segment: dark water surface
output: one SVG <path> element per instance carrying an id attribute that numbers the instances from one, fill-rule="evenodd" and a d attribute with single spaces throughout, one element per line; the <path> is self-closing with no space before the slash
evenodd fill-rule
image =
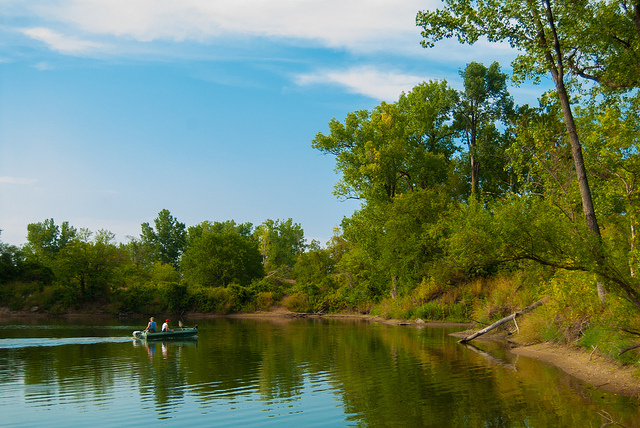
<path id="1" fill-rule="evenodd" d="M 119 426 L 241 427 L 250 426 L 340 427 L 345 426 L 380 427 L 601 427 L 606 421 L 604 414 L 626 427 L 640 427 L 640 401 L 597 390 L 540 361 L 513 355 L 496 344 L 481 343 L 475 347 L 459 345 L 449 334 L 456 329 L 391 326 L 351 320 L 311 319 L 240 320 L 234 319 L 200 320 L 198 340 L 149 343 L 131 340 L 131 332 L 146 326 L 145 320 L 74 320 L 20 321 L 0 319 L 0 426 L 94 427 Z"/>

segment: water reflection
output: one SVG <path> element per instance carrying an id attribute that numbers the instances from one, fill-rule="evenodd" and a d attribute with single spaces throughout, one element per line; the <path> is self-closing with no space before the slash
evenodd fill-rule
<path id="1" fill-rule="evenodd" d="M 90 424 L 117 426 L 139 425 L 153 419 L 177 426 L 238 426 L 261 425 L 295 426 L 446 427 L 474 426 L 509 427 L 600 426 L 604 421 L 598 413 L 606 411 L 626 427 L 640 426 L 637 401 L 596 390 L 539 361 L 513 355 L 494 343 L 460 346 L 449 334 L 452 329 L 422 329 L 330 320 L 248 320 L 219 319 L 201 322 L 199 336 L 193 340 L 142 341 L 129 338 L 134 325 L 88 326 L 52 326 L 48 329 L 0 326 L 0 340 L 60 340 L 57 346 L 0 347 L 0 408 L 10 425 L 76 426 Z M 103 340 L 80 342 L 79 332 L 91 338 L 99 338 L 96 330 L 107 333 Z"/>
<path id="2" fill-rule="evenodd" d="M 150 360 L 154 359 L 157 349 L 161 349 L 161 354 L 165 359 L 169 358 L 170 352 L 175 358 L 175 355 L 180 353 L 185 346 L 197 346 L 198 342 L 197 338 L 193 338 L 186 340 L 164 340 L 166 341 L 154 340 L 149 341 L 142 339 L 133 339 L 132 341 L 134 348 L 142 348 L 146 349 Z"/>

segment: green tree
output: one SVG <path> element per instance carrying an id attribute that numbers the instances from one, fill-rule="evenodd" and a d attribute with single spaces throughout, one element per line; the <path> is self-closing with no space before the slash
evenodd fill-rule
<path id="1" fill-rule="evenodd" d="M 55 271 L 57 280 L 64 285 L 73 289 L 83 298 L 88 299 L 106 296 L 116 284 L 113 281 L 116 269 L 119 265 L 121 260 L 120 252 L 114 241 L 114 234 L 104 230 L 99 231 L 91 241 L 92 232 L 82 228 L 79 233 L 64 247 L 58 253 L 55 263 Z"/>
<path id="2" fill-rule="evenodd" d="M 618 89 L 640 87 L 640 3 L 636 0 L 617 0 L 615 1 L 597 1 L 583 2 L 582 14 L 576 14 L 571 17 L 570 23 L 574 26 L 575 36 L 572 41 L 573 53 L 568 59 L 568 63 L 572 71 L 580 76 L 597 82 L 604 87 Z"/>
<path id="3" fill-rule="evenodd" d="M 419 188 L 423 188 L 447 181 L 449 170 L 449 162 L 455 150 L 453 140 L 455 133 L 450 123 L 457 96 L 455 91 L 447 86 L 446 82 L 429 82 L 416 86 L 410 93 L 402 95 L 397 103 L 391 104 L 383 102 L 371 112 L 363 111 L 349 113 L 343 124 L 333 118 L 329 124 L 329 135 L 318 133 L 312 143 L 312 147 L 336 157 L 336 169 L 343 176 L 335 187 L 335 194 L 340 197 L 359 199 L 367 201 L 388 201 L 399 194 Z"/>
<path id="4" fill-rule="evenodd" d="M 264 265 L 265 271 L 272 271 L 284 266 L 291 268 L 294 265 L 298 256 L 304 252 L 305 246 L 304 232 L 300 224 L 294 223 L 291 218 L 283 221 L 267 219 L 261 225 L 256 228 L 254 234 L 259 243 Z"/>
<path id="5" fill-rule="evenodd" d="M 577 2 L 562 0 L 545 0 L 540 2 L 517 0 L 497 2 L 486 0 L 446 0 L 445 8 L 431 12 L 425 11 L 417 13 L 417 24 L 422 27 L 423 47 L 433 47 L 436 41 L 455 36 L 461 43 L 474 43 L 482 36 L 493 42 L 507 42 L 520 53 L 513 63 L 517 81 L 531 76 L 537 79 L 541 75 L 550 73 L 554 83 L 570 142 L 586 226 L 598 239 L 593 241 L 597 244 L 592 249 L 596 255 L 597 267 L 601 272 L 607 268 L 600 243 L 600 229 L 597 219 L 583 155 L 583 150 L 574 119 L 569 89 L 573 81 L 570 73 L 575 63 L 574 59 L 582 53 L 580 39 L 586 35 L 575 24 L 589 22 L 596 27 L 592 6 L 604 2 Z M 614 280 L 640 308 L 640 295 L 633 286 L 618 278 Z M 604 299 L 604 288 L 598 283 L 598 294 Z"/>
<path id="6" fill-rule="evenodd" d="M 635 278 L 638 265 L 638 218 L 640 207 L 640 195 L 638 191 L 637 184 L 640 179 L 640 155 L 637 150 L 640 145 L 640 96 L 628 98 L 610 94 L 596 103 L 590 104 L 578 111 L 577 120 L 581 127 L 586 148 L 586 159 L 595 179 L 596 194 L 600 211 L 611 220 L 603 235 L 610 241 L 617 236 L 624 239 L 617 239 L 609 244 L 609 249 L 626 249 L 624 256 L 630 275 Z M 622 228 L 615 228 L 613 224 L 620 224 Z"/>
<path id="7" fill-rule="evenodd" d="M 404 168 L 399 172 L 407 184 L 408 190 L 425 189 L 444 183 L 448 180 L 451 171 L 449 163 L 457 150 L 454 140 L 458 133 L 453 124 L 453 112 L 458 99 L 458 91 L 448 86 L 446 81 L 437 82 L 431 81 L 422 83 L 416 86 L 408 93 L 402 93 L 397 103 L 399 115 L 404 116 L 404 141 L 407 146 L 406 153 L 406 158 L 403 162 Z"/>
<path id="8" fill-rule="evenodd" d="M 188 283 L 200 286 L 213 287 L 226 287 L 232 284 L 247 286 L 254 279 L 261 278 L 264 274 L 258 243 L 249 235 L 242 232 L 244 226 L 235 227 L 235 222 L 217 223 L 204 222 L 189 229 L 189 245 L 182 258 L 182 267 L 184 278 Z"/>
<path id="9" fill-rule="evenodd" d="M 489 173 L 490 160 L 500 158 L 501 149 L 504 145 L 503 140 L 495 125 L 497 121 L 507 122 L 507 118 L 513 109 L 513 102 L 508 92 L 506 83 L 507 75 L 501 72 L 499 64 L 495 62 L 488 68 L 482 64 L 475 62 L 471 62 L 460 73 L 464 81 L 464 90 L 460 95 L 460 99 L 455 113 L 457 125 L 463 130 L 463 138 L 467 145 L 471 177 L 471 193 L 477 195 L 481 184 L 481 163 Z M 495 169 L 504 169 L 502 165 L 496 165 Z M 491 189 L 487 183 L 487 189 Z"/>
<path id="10" fill-rule="evenodd" d="M 36 223 L 32 223 L 27 226 L 27 243 L 24 248 L 43 261 L 49 261 L 53 260 L 58 252 L 67 245 L 70 241 L 76 237 L 77 230 L 69 225 L 67 221 L 63 222 L 61 226 L 56 225 L 53 219 L 48 219 L 43 222 Z"/>
<path id="11" fill-rule="evenodd" d="M 158 215 L 154 222 L 155 229 L 146 222 L 142 224 L 141 243 L 144 248 L 146 253 L 150 258 L 149 262 L 152 263 L 156 261 L 172 265 L 177 268 L 179 265 L 180 257 L 185 249 L 186 241 L 186 232 L 185 225 L 177 221 L 170 213 L 167 209 L 163 209 Z"/>

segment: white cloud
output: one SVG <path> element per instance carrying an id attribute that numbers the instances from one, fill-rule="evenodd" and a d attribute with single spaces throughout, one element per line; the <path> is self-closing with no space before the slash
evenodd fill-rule
<path id="1" fill-rule="evenodd" d="M 82 40 L 72 36 L 67 36 L 45 27 L 23 28 L 21 32 L 31 38 L 45 43 L 53 50 L 67 54 L 79 54 L 104 48 L 103 44 L 85 40 Z"/>
<path id="2" fill-rule="evenodd" d="M 395 71 L 386 71 L 377 69 L 373 67 L 364 66 L 362 67 L 356 67 L 341 71 L 329 70 L 311 74 L 304 74 L 296 76 L 296 83 L 301 86 L 320 84 L 330 84 L 339 85 L 347 88 L 351 92 L 390 102 L 397 101 L 401 93 L 411 91 L 413 87 L 424 81 L 429 79 L 424 76 L 411 75 Z"/>
<path id="3" fill-rule="evenodd" d="M 55 68 L 52 65 L 44 61 L 37 63 L 34 67 L 39 70 L 41 71 L 45 71 L 52 70 Z"/>
<path id="4" fill-rule="evenodd" d="M 27 185 L 36 183 L 38 180 L 34 178 L 26 178 L 16 177 L 4 176 L 0 176 L 0 184 L 6 184 L 23 185 Z"/>
<path id="5" fill-rule="evenodd" d="M 415 16 L 419 10 L 438 7 L 438 2 L 434 0 L 323 0 L 245 0 L 223 1 L 197 0 L 50 0 L 36 2 L 29 7 L 42 18 L 71 26 L 88 34 L 112 36 L 146 42 L 161 40 L 206 42 L 221 36 L 261 36 L 314 40 L 331 47 L 343 47 L 361 50 L 375 50 L 395 45 L 400 40 L 419 37 L 419 32 L 415 25 Z M 85 49 L 91 46 L 91 42 L 67 41 L 70 46 L 66 49 Z M 57 45 L 66 44 L 58 40 Z"/>

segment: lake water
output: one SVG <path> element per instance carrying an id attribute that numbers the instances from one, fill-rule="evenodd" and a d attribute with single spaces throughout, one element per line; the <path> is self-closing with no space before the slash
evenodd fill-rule
<path id="1" fill-rule="evenodd" d="M 131 426 L 230 427 L 268 426 L 287 427 L 601 427 L 606 413 L 626 428 L 640 427 L 639 401 L 595 389 L 538 360 L 515 356 L 496 344 L 479 342 L 475 347 L 459 345 L 449 334 L 457 329 L 385 325 L 352 320 L 318 319 L 225 319 L 199 320 L 198 340 L 149 343 L 131 340 L 131 331 L 143 329 L 146 320 L 54 320 L 0 320 L 0 426 L 47 427 Z"/>

